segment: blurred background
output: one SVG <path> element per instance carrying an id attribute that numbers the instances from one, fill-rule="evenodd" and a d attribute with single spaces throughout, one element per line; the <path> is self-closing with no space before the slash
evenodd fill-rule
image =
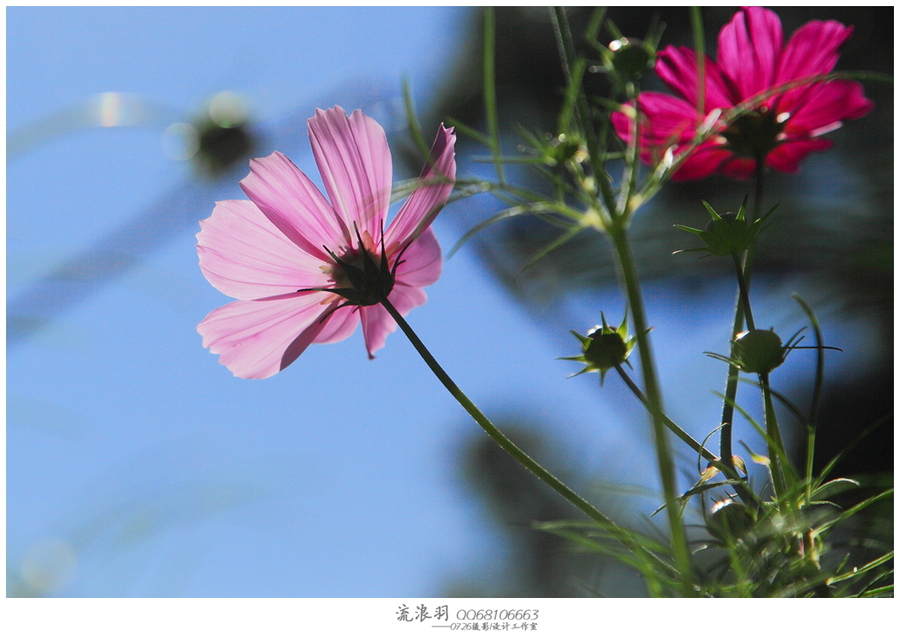
<path id="1" fill-rule="evenodd" d="M 400 85 L 407 79 L 426 137 L 451 117 L 484 131 L 481 80 L 482 13 L 477 8 L 17 8 L 7 9 L 7 594 L 11 596 L 373 597 L 642 595 L 641 583 L 616 564 L 572 554 L 565 542 L 530 527 L 533 521 L 579 517 L 576 512 L 510 461 L 445 392 L 401 334 L 392 335 L 375 361 L 367 360 L 360 333 L 335 345 L 312 347 L 288 369 L 265 382 L 236 379 L 202 347 L 195 326 L 209 311 L 229 301 L 206 282 L 197 265 L 194 234 L 217 200 L 239 198 L 249 158 L 281 150 L 319 184 L 305 129 L 316 107 L 361 108 L 386 128 L 394 150 L 395 180 L 416 175 L 422 164 L 407 133 Z M 555 236 L 553 226 L 527 219 L 498 225 L 463 245 L 409 321 L 456 382 L 510 437 L 615 519 L 647 531 L 659 499 L 647 417 L 615 376 L 600 389 L 595 374 L 566 379 L 580 367 L 557 358 L 579 353 L 569 328 L 584 333 L 601 315 L 617 322 L 625 309 L 604 237 L 584 233 L 522 273 L 521 264 Z M 876 486 L 893 471 L 893 90 L 889 84 L 864 83 L 875 111 L 831 134 L 836 148 L 807 158 L 800 175 L 769 175 L 765 200 L 780 204 L 777 225 L 762 239 L 754 282 L 756 319 L 787 337 L 806 323 L 790 293 L 803 294 L 823 323 L 826 341 L 844 353 L 830 353 L 817 466 L 852 444 L 871 423 L 883 423 L 849 451 L 838 471 Z M 718 423 L 725 368 L 702 352 L 727 352 L 734 293 L 727 264 L 672 251 L 696 245 L 672 224 L 705 224 L 701 197 L 720 211 L 736 208 L 751 185 L 722 178 L 667 186 L 635 220 L 633 232 L 669 415 L 700 440 Z M 506 152 L 517 153 L 516 123 L 537 134 L 552 132 L 564 82 L 547 8 L 497 9 L 497 79 Z M 811 19 L 836 19 L 856 27 L 838 68 L 893 74 L 893 8 L 779 8 L 786 35 Z M 687 9 L 639 7 L 611 9 L 610 16 L 625 36 L 643 37 L 654 20 L 666 24 L 662 44 L 691 44 Z M 499 202 L 480 196 L 449 205 L 434 226 L 446 252 L 474 224 L 501 209 Z M 798 350 L 772 378 L 799 405 L 808 405 L 815 354 Z M 486 151 L 460 138 L 460 175 L 489 175 L 478 157 Z M 709 8 L 703 13 L 709 49 L 734 10 Z M 681 453 L 682 487 L 694 483 L 696 457 Z M 594 96 L 610 95 L 609 79 L 597 72 L 587 86 Z M 571 10 L 572 33 L 583 33 L 589 11 Z M 744 422 L 735 437 L 758 449 L 761 441 Z M 753 414 L 759 396 L 743 393 Z"/>

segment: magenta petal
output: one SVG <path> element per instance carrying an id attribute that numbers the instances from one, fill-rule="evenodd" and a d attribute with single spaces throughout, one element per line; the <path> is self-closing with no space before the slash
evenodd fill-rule
<path id="1" fill-rule="evenodd" d="M 252 202 L 231 200 L 217 203 L 211 216 L 200 222 L 201 232 L 197 234 L 197 248 L 201 270 L 209 282 L 226 295 L 243 300 L 250 300 L 292 293 L 302 288 L 320 287 L 328 284 L 328 278 L 321 269 L 321 261 L 312 256 L 286 237 Z"/>
<path id="2" fill-rule="evenodd" d="M 325 110 L 317 109 L 315 116 L 308 120 L 309 137 L 316 162 L 331 203 L 352 236 L 356 234 L 355 225 L 361 235 L 367 232 L 374 238 L 380 238 L 385 216 L 389 207 L 392 183 L 392 171 L 391 156 L 384 131 L 375 121 L 357 110 L 348 118 L 342 107 Z"/>
<path id="3" fill-rule="evenodd" d="M 381 305 L 367 306 L 359 309 L 362 315 L 362 328 L 369 357 L 374 359 L 374 353 L 385 345 L 386 336 L 397 329 L 397 324 Z M 412 309 L 425 303 L 427 299 L 426 293 L 420 288 L 396 284 L 388 298 L 401 316 L 406 316 Z"/>
<path id="4" fill-rule="evenodd" d="M 839 58 L 839 47 L 852 35 L 853 29 L 835 21 L 813 21 L 804 25 L 795 32 L 787 46 L 779 68 L 776 83 L 781 84 L 811 76 L 828 74 L 832 71 Z"/>
<path id="5" fill-rule="evenodd" d="M 641 128 L 642 144 L 663 149 L 673 145 L 690 142 L 694 137 L 697 125 L 700 123 L 702 115 L 698 114 L 694 106 L 684 100 L 668 95 L 648 92 L 642 94 L 639 98 L 639 107 L 644 123 Z"/>
<path id="6" fill-rule="evenodd" d="M 430 285 L 437 281 L 441 273 L 442 267 L 442 258 L 440 246 L 432 228 L 428 228 L 411 244 L 405 249 L 400 257 L 401 264 L 397 267 L 396 281 L 405 285 L 419 287 Z"/>
<path id="7" fill-rule="evenodd" d="M 785 95 L 780 108 L 791 113 L 783 133 L 788 139 L 817 136 L 838 127 L 842 121 L 860 117 L 872 110 L 874 104 L 864 96 L 861 84 L 847 80 L 837 80 L 826 83 L 814 85 L 804 92 L 798 89 Z"/>
<path id="8" fill-rule="evenodd" d="M 680 166 L 673 176 L 673 181 L 699 180 L 710 176 L 718 172 L 725 165 L 734 159 L 734 155 L 720 144 L 709 142 L 697 148 Z"/>
<path id="9" fill-rule="evenodd" d="M 829 149 L 833 144 L 832 140 L 820 138 L 791 142 L 780 145 L 767 156 L 766 164 L 773 169 L 788 173 L 793 173 L 799 171 L 800 163 L 809 153 Z"/>
<path id="10" fill-rule="evenodd" d="M 654 70 L 668 86 L 696 108 L 697 102 L 697 58 L 694 51 L 685 47 L 676 47 L 669 45 L 659 56 Z M 704 70 L 705 78 L 704 113 L 715 108 L 728 109 L 735 105 L 738 100 L 735 91 L 730 85 L 730 81 L 721 71 L 718 65 L 707 56 L 705 60 Z"/>
<path id="11" fill-rule="evenodd" d="M 780 19 L 773 11 L 759 7 L 745 7 L 736 13 L 730 22 L 720 31 L 718 43 L 718 63 L 725 74 L 733 81 L 739 92 L 741 100 L 752 97 L 774 86 L 781 59 L 783 43 L 783 33 Z"/>
<path id="12" fill-rule="evenodd" d="M 273 375 L 285 367 L 285 355 L 292 343 L 309 328 L 315 324 L 314 330 L 317 334 L 326 324 L 316 322 L 332 307 L 321 303 L 335 296 L 327 293 L 312 293 L 255 301 L 236 301 L 212 311 L 196 328 L 203 337 L 203 346 L 209 348 L 212 353 L 220 355 L 219 362 L 227 367 L 236 376 L 244 378 L 265 378 Z M 289 364 L 300 353 L 295 346 Z"/>
<path id="13" fill-rule="evenodd" d="M 455 152 L 456 136 L 452 128 L 446 128 L 442 125 L 439 129 L 431 150 L 429 160 L 421 172 L 417 186 L 400 210 L 388 229 L 385 236 L 386 245 L 389 250 L 398 245 L 403 244 L 429 227 L 446 202 L 453 188 L 456 173 Z"/>
<path id="14" fill-rule="evenodd" d="M 245 193 L 260 209 L 278 229 L 292 241 L 312 255 L 324 260 L 328 258 L 322 246 L 335 246 L 348 240 L 334 211 L 313 183 L 283 154 L 276 152 L 267 157 L 251 160 L 251 173 L 239 183 Z"/>

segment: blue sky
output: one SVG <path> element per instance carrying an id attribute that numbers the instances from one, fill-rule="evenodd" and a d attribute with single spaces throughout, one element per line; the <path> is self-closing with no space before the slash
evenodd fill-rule
<path id="1" fill-rule="evenodd" d="M 360 333 L 335 345 L 312 347 L 287 370 L 266 381 L 237 380 L 202 347 L 195 326 L 209 311 L 229 301 L 206 282 L 197 265 L 194 222 L 124 273 L 51 320 L 45 328 L 10 346 L 7 355 L 7 554 L 12 577 L 52 575 L 44 592 L 61 596 L 362 597 L 438 596 L 453 580 L 488 576 L 502 545 L 460 479 L 459 456 L 467 442 L 482 433 L 433 377 L 401 333 L 393 334 L 375 361 L 367 360 Z M 181 212 L 198 220 L 209 215 L 216 200 L 244 197 L 237 184 L 245 169 L 220 182 L 193 182 L 192 167 L 165 154 L 163 134 L 168 124 L 191 119 L 213 94 L 227 89 L 245 96 L 252 116 L 267 137 L 260 156 L 281 149 L 318 182 L 302 124 L 315 107 L 363 108 L 395 135 L 403 126 L 398 100 L 404 74 L 422 108 L 452 65 L 470 9 L 437 8 L 224 9 L 166 8 L 12 8 L 7 10 L 7 123 L 10 134 L 76 111 L 104 92 L 126 92 L 148 108 L 138 126 L 78 129 L 41 140 L 9 159 L 7 171 L 8 302 L 12 305 L 45 274 L 151 208 L 198 206 Z M 408 319 L 453 378 L 488 415 L 523 413 L 549 424 L 545 434 L 573 450 L 572 465 L 647 486 L 656 483 L 646 430 L 618 425 L 639 421 L 639 410 L 619 385 L 609 382 L 601 402 L 593 375 L 566 380 L 578 367 L 554 359 L 575 353 L 568 327 L 583 331 L 599 320 L 599 308 L 618 320 L 622 302 L 575 299 L 560 309 L 573 322 L 550 334 L 503 292 L 465 248 L 446 263 L 443 276 Z M 733 292 L 723 286 L 722 299 L 702 316 L 661 290 L 648 290 L 650 312 L 670 312 L 653 337 L 675 363 L 662 370 L 673 415 L 691 413 L 702 437 L 720 407 L 712 393 L 682 394 L 684 383 L 720 389 L 723 367 L 699 352 L 723 349 L 717 326 L 728 325 Z M 435 229 L 446 250 L 457 240 L 460 229 L 438 218 Z M 798 312 L 781 310 L 786 321 L 798 322 Z"/>

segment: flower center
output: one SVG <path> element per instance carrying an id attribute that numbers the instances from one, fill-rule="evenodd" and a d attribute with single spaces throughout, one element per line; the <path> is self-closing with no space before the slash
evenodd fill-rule
<path id="1" fill-rule="evenodd" d="M 779 136 L 782 132 L 787 121 L 787 113 L 778 114 L 764 106 L 756 110 L 748 112 L 737 119 L 720 134 L 726 139 L 726 145 L 736 156 L 760 160 L 764 158 L 778 145 Z"/>
<path id="2" fill-rule="evenodd" d="M 336 285 L 330 291 L 347 299 L 348 304 L 359 306 L 369 306 L 377 304 L 388 297 L 394 285 L 395 273 L 390 270 L 385 254 L 377 256 L 362 246 L 358 248 L 351 248 L 340 256 L 330 253 L 336 264 L 330 267 L 329 274 Z"/>

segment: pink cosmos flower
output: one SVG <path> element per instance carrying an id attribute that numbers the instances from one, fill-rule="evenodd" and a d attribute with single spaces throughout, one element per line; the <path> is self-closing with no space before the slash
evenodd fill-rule
<path id="1" fill-rule="evenodd" d="M 211 312 L 198 326 L 203 342 L 236 377 L 266 379 L 288 366 L 312 343 L 330 343 L 348 338 L 360 322 L 370 359 L 397 325 L 380 303 L 385 296 L 402 316 L 427 300 L 422 288 L 437 281 L 442 267 L 441 249 L 430 226 L 450 194 L 455 178 L 454 131 L 441 125 L 417 186 L 385 230 L 392 185 L 391 156 L 383 129 L 358 109 L 348 117 L 341 107 L 324 110 L 319 109 L 307 124 L 312 150 L 329 199 L 285 156 L 277 152 L 265 158 L 251 160 L 251 173 L 239 184 L 250 200 L 221 201 L 201 224 L 197 248 L 202 272 L 214 287 L 237 300 Z"/>
<path id="2" fill-rule="evenodd" d="M 765 96 L 770 91 L 788 83 L 830 73 L 839 58 L 838 48 L 851 36 L 853 29 L 835 21 L 811 21 L 798 29 L 785 46 L 780 19 L 773 11 L 758 7 L 741 8 L 718 35 L 718 62 L 705 58 L 705 90 L 702 108 L 698 107 L 698 79 L 696 53 L 688 48 L 669 46 L 658 55 L 655 72 L 679 97 L 647 91 L 638 97 L 642 160 L 654 164 L 669 147 L 677 154 L 689 147 L 704 120 L 716 133 L 697 147 L 672 176 L 676 180 L 700 179 L 719 172 L 739 179 L 754 175 L 757 159 L 764 158 L 765 165 L 780 172 L 795 172 L 808 153 L 827 149 L 834 143 L 819 136 L 838 128 L 844 120 L 861 117 L 873 109 L 873 103 L 864 97 L 860 83 L 844 80 L 810 82 Z M 618 135 L 629 142 L 632 137 L 633 103 L 611 117 Z M 724 112 L 739 105 L 753 108 L 726 126 L 720 120 Z"/>

